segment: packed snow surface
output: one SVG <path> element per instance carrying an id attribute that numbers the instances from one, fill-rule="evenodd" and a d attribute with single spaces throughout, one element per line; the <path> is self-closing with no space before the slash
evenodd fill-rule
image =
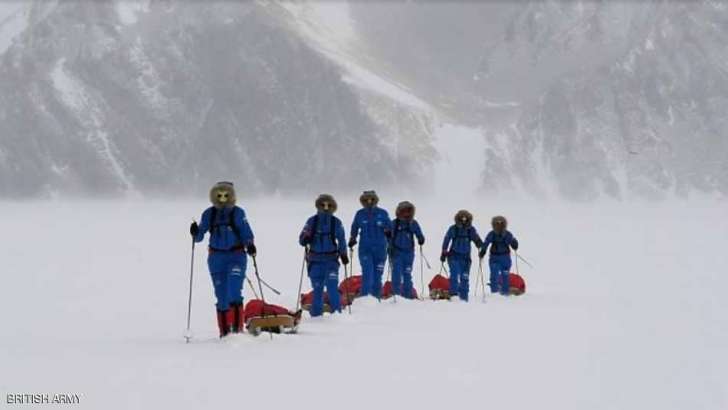
<path id="1" fill-rule="evenodd" d="M 304 320 L 297 335 L 216 337 L 212 288 L 206 269 L 204 245 L 196 248 L 191 344 L 184 343 L 190 256 L 188 225 L 208 205 L 203 197 L 198 201 L 0 203 L 0 224 L 4 231 L 0 293 L 0 393 L 80 393 L 82 409 L 189 409 L 212 408 L 293 409 L 324 407 L 355 409 L 390 408 L 547 409 L 728 409 L 728 299 L 724 297 L 728 259 L 728 221 L 724 204 L 695 201 L 688 203 L 567 205 L 554 203 L 504 202 L 494 198 L 400 198 L 394 193 L 382 193 L 382 205 L 391 210 L 399 199 L 413 199 L 428 241 L 424 249 L 434 269 L 423 272 L 426 282 L 437 272 L 441 237 L 458 207 L 472 209 L 480 234 L 485 233 L 490 215 L 504 212 L 521 244 L 521 252 L 536 268 L 518 265 L 529 286 L 522 297 L 474 296 L 470 302 L 357 300 L 351 313 Z M 242 191 L 239 196 L 258 239 L 260 275 L 284 292 L 279 298 L 266 291 L 269 300 L 294 308 L 303 253 L 295 240 L 305 218 L 313 212 L 313 200 L 266 198 L 248 200 Z M 356 195 L 339 195 L 339 215 L 348 227 L 356 206 Z M 420 289 L 419 259 L 415 264 L 416 287 Z"/>

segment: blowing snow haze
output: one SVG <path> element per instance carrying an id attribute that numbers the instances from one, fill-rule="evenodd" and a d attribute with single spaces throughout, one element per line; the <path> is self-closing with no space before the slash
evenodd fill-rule
<path id="1" fill-rule="evenodd" d="M 245 180 L 248 192 L 266 193 L 340 189 L 403 184 L 428 187 L 442 158 L 457 161 L 461 151 L 452 151 L 447 124 L 472 130 L 475 143 L 465 145 L 468 161 L 475 157 L 476 190 L 509 191 L 574 199 L 686 196 L 693 193 L 728 194 L 728 5 L 713 1 L 669 2 L 379 2 L 281 3 L 277 2 L 55 1 L 0 2 L 0 198 L 27 197 L 180 193 L 202 192 L 220 177 Z"/>

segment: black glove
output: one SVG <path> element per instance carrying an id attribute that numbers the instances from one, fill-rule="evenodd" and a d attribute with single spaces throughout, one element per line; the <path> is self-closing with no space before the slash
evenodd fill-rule
<path id="1" fill-rule="evenodd" d="M 348 265 L 350 261 L 346 253 L 341 253 L 340 256 L 341 260 L 344 265 Z"/>
<path id="2" fill-rule="evenodd" d="M 448 254 L 448 252 L 446 251 L 442 251 L 440 258 L 440 259 L 441 262 L 445 262 L 447 258 Z"/>
<path id="3" fill-rule="evenodd" d="M 349 239 L 348 246 L 349 248 L 353 248 L 357 243 L 356 239 L 353 237 Z"/>
<path id="4" fill-rule="evenodd" d="M 482 259 L 483 259 L 486 254 L 487 249 L 483 248 L 479 251 L 479 258 Z"/>
<path id="5" fill-rule="evenodd" d="M 248 255 L 255 257 L 257 254 L 257 249 L 253 243 L 249 243 L 251 244 L 247 245 L 247 251 Z"/>
<path id="6" fill-rule="evenodd" d="M 422 246 L 425 242 L 424 236 L 422 239 L 418 239 L 418 242 L 419 246 Z"/>
<path id="7" fill-rule="evenodd" d="M 192 222 L 189 229 L 190 233 L 193 237 L 197 237 L 197 236 L 199 232 L 199 227 L 197 223 L 198 222 Z"/>

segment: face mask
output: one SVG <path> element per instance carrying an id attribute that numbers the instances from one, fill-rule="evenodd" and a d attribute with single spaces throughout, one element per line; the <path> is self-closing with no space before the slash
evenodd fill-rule
<path id="1" fill-rule="evenodd" d="M 219 202 L 223 204 L 227 202 L 229 198 L 229 193 L 225 191 L 218 191 L 216 197 L 218 201 Z"/>

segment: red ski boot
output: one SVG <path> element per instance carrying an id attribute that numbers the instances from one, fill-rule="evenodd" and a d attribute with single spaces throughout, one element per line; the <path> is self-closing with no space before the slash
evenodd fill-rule
<path id="1" fill-rule="evenodd" d="M 239 303 L 231 305 L 231 309 L 233 313 L 233 316 L 231 329 L 233 333 L 240 333 L 244 332 L 245 324 L 245 311 L 243 303 Z"/>
<path id="2" fill-rule="evenodd" d="M 226 336 L 230 333 L 233 317 L 233 313 L 232 309 L 228 309 L 224 311 L 217 311 L 217 320 L 220 336 L 221 339 Z"/>

